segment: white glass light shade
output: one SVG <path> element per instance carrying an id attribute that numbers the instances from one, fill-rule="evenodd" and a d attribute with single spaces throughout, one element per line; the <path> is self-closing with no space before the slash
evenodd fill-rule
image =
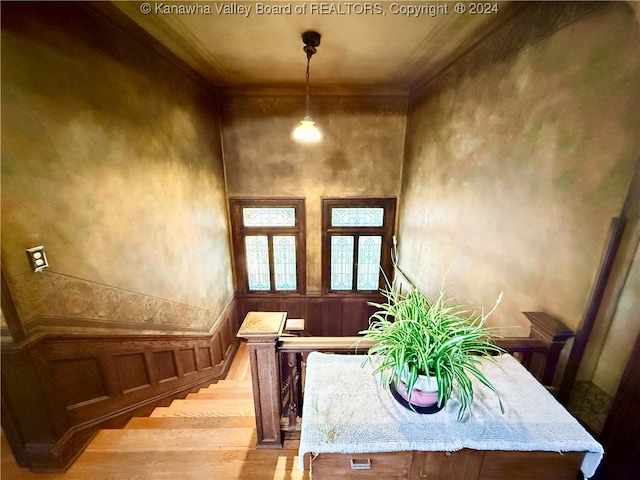
<path id="1" fill-rule="evenodd" d="M 293 130 L 292 134 L 292 138 L 297 141 L 307 143 L 316 143 L 322 140 L 323 135 L 321 131 L 315 126 L 315 122 L 312 120 L 310 116 L 305 116 L 298 126 Z"/>

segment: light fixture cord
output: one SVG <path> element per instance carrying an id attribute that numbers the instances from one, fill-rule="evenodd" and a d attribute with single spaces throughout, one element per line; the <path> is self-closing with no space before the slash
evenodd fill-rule
<path id="1" fill-rule="evenodd" d="M 309 76 L 310 78 L 309 70 L 311 54 L 307 53 L 307 58 L 306 79 L 306 116 L 309 116 L 310 90 L 309 83 Z"/>

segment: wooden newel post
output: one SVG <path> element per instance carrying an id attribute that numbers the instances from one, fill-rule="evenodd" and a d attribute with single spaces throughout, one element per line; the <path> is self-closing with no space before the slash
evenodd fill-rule
<path id="1" fill-rule="evenodd" d="M 257 448 L 271 448 L 282 449 L 281 422 L 280 366 L 276 348 L 276 344 L 284 329 L 287 312 L 248 312 L 238 332 L 237 337 L 246 339 L 249 350 L 256 421 L 257 439 Z"/>
<path id="2" fill-rule="evenodd" d="M 531 336 L 539 339 L 545 342 L 548 346 L 548 348 L 543 370 L 540 376 L 540 380 L 543 385 L 552 385 L 554 382 L 554 375 L 556 371 L 560 354 L 566 343 L 575 333 L 567 327 L 559 320 L 543 312 L 523 312 L 531 323 Z"/>

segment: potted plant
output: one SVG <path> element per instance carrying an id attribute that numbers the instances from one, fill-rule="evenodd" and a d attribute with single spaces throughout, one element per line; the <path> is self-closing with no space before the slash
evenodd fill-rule
<path id="1" fill-rule="evenodd" d="M 501 300 L 502 292 L 489 314 L 475 312 L 468 306 L 454 304 L 445 298 L 446 290 L 441 289 L 439 296 L 433 301 L 428 300 L 416 286 L 408 282 L 408 290 L 402 294 L 397 286 L 381 291 L 387 300 L 383 303 L 369 303 L 378 309 L 370 318 L 369 329 L 359 332 L 374 343 L 368 351 L 367 359 L 374 365 L 374 375 L 379 373 L 382 384 L 389 387 L 398 401 L 421 413 L 433 413 L 441 409 L 452 393 L 459 401 L 458 421 L 473 402 L 473 377 L 497 394 L 495 388 L 482 372 L 481 360 L 505 352 L 493 343 L 485 322 Z M 429 387 L 424 384 L 437 384 L 437 394 L 428 391 Z M 398 271 L 394 257 L 394 272 Z M 501 410 L 504 411 L 498 395 Z"/>

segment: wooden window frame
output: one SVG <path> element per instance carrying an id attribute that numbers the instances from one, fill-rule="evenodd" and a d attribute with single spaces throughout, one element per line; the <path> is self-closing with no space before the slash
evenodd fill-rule
<path id="1" fill-rule="evenodd" d="M 304 198 L 243 198 L 231 197 L 229 201 L 229 206 L 232 236 L 232 247 L 234 262 L 234 276 L 238 295 L 302 295 L 306 293 L 306 261 L 305 202 Z M 246 261 L 245 243 L 244 238 L 248 235 L 266 235 L 269 240 L 270 272 L 271 286 L 270 290 L 250 290 L 249 286 Z M 277 235 L 292 235 L 296 237 L 296 290 L 276 290 L 275 285 L 272 238 Z M 295 209 L 295 226 L 291 227 L 245 227 L 243 223 L 243 208 L 278 208 L 289 207 Z"/>
<path id="2" fill-rule="evenodd" d="M 321 282 L 323 295 L 349 296 L 360 295 L 371 295 L 386 287 L 384 277 L 380 274 L 378 290 L 357 290 L 357 259 L 358 252 L 357 237 L 364 235 L 382 235 L 381 259 L 380 263 L 387 278 L 392 279 L 392 270 L 391 251 L 395 226 L 396 198 L 322 198 L 322 277 Z M 338 235 L 353 235 L 355 239 L 353 270 L 353 288 L 349 290 L 330 290 L 331 272 L 331 236 Z M 342 208 L 375 207 L 384 208 L 383 227 L 331 227 L 331 209 Z"/>

